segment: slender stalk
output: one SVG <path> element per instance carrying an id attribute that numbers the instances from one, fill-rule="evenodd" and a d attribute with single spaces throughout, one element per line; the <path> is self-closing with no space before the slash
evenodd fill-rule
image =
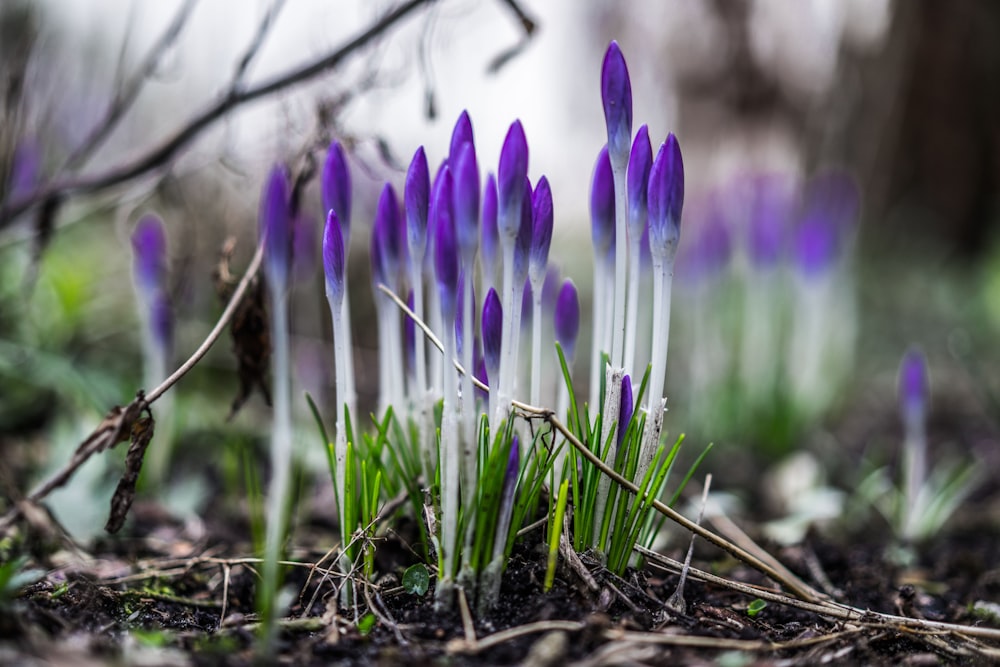
<path id="1" fill-rule="evenodd" d="M 636 373 L 635 362 L 635 354 L 638 335 L 637 325 L 640 282 L 640 238 L 629 238 L 629 245 L 630 259 L 627 304 L 624 369 L 634 377 L 642 374 Z"/>
<path id="2" fill-rule="evenodd" d="M 274 371 L 273 375 L 274 389 L 273 401 L 274 415 L 272 430 L 271 463 L 272 476 L 269 487 L 262 592 L 264 597 L 263 614 L 265 628 L 263 641 L 264 655 L 272 655 L 277 632 L 275 604 L 280 583 L 279 563 L 286 530 L 286 518 L 289 501 L 290 471 L 292 451 L 289 362 L 289 337 L 287 317 L 287 286 L 279 283 L 272 286 L 271 292 Z"/>
<path id="3" fill-rule="evenodd" d="M 500 377 L 497 384 L 498 396 L 497 412 L 494 417 L 496 426 L 506 418 L 513 390 L 513 382 L 516 371 L 516 358 L 514 352 L 516 348 L 515 337 L 518 333 L 515 317 L 520 311 L 520 303 L 513 278 L 514 266 L 515 238 L 502 238 L 504 256 L 503 275 L 503 301 L 502 305 L 503 323 L 501 350 Z"/>
<path id="4" fill-rule="evenodd" d="M 435 451 L 432 398 L 428 388 L 426 344 L 423 336 L 415 336 L 414 344 L 415 350 L 415 366 L 416 390 L 410 398 L 416 406 L 419 424 L 418 431 L 419 435 L 422 467 L 426 484 L 430 485 L 434 479 L 435 463 Z M 424 317 L 424 296 L 422 276 L 422 268 L 423 256 L 417 257 L 414 254 L 411 258 L 411 284 L 414 296 L 414 313 L 419 320 Z"/>
<path id="5" fill-rule="evenodd" d="M 472 372 L 461 375 L 462 447 L 462 487 L 463 507 L 473 508 L 478 481 L 477 468 L 478 459 L 476 450 L 477 444 L 476 431 L 475 398 L 473 390 Z M 462 327 L 463 342 L 462 359 L 464 368 L 473 370 L 473 351 L 474 347 L 473 328 L 474 309 L 473 298 L 473 264 L 471 261 L 466 267 L 461 308 L 463 308 Z M 471 554 L 476 525 L 474 512 L 469 512 L 470 519 L 466 522 L 463 553 Z M 470 570 L 469 579 L 473 576 Z"/>
<path id="6" fill-rule="evenodd" d="M 351 315 L 349 290 L 345 290 L 342 305 L 343 339 L 345 352 L 342 359 L 337 360 L 338 368 L 343 362 L 346 374 L 342 403 L 346 404 L 351 415 L 356 415 L 356 404 L 357 400 L 353 359 L 353 336 L 351 324 Z M 347 248 L 345 248 L 345 276 L 347 269 Z"/>
<path id="7" fill-rule="evenodd" d="M 451 595 L 454 585 L 454 578 L 457 568 L 459 496 L 461 460 L 457 414 L 457 378 L 454 370 L 446 367 L 443 374 L 444 400 L 441 430 L 440 464 L 441 472 L 440 497 L 442 518 L 441 529 L 442 570 L 436 592 L 436 602 L 439 607 L 448 608 L 451 604 Z M 444 360 L 455 359 L 455 338 L 453 325 L 442 330 Z"/>
<path id="8" fill-rule="evenodd" d="M 626 153 L 623 159 L 618 159 L 617 153 L 611 156 L 612 170 L 615 194 L 615 232 L 617 240 L 615 250 L 615 277 L 614 281 L 613 332 L 611 364 L 613 368 L 621 368 L 624 360 L 624 345 L 626 333 L 625 308 L 626 304 L 626 269 L 628 261 L 628 247 L 626 243 L 626 229 L 628 208 L 626 174 L 628 154 Z M 632 260 L 638 262 L 637 256 Z"/>
<path id="9" fill-rule="evenodd" d="M 636 473 L 636 479 L 642 479 L 648 469 L 655 453 L 659 437 L 659 429 L 654 427 L 662 424 L 662 413 L 665 408 L 665 397 L 663 392 L 667 363 L 672 293 L 673 261 L 654 258 L 653 313 L 653 343 L 649 394 L 647 404 L 647 411 L 652 418 L 648 420 Z"/>
<path id="10" fill-rule="evenodd" d="M 601 361 L 604 341 L 602 333 L 604 329 L 603 324 L 606 319 L 605 306 L 607 301 L 606 288 L 607 278 L 603 259 L 595 256 L 594 271 L 594 279 L 592 303 L 592 325 L 591 329 L 592 341 L 592 348 L 590 374 L 589 401 L 590 408 L 594 410 L 599 398 L 599 373 L 603 371 L 603 365 Z"/>
<path id="11" fill-rule="evenodd" d="M 540 404 L 542 360 L 541 350 L 542 326 L 542 291 L 544 279 L 544 274 L 541 280 L 537 280 L 537 285 L 532 285 L 533 306 L 532 327 L 532 353 L 530 361 L 531 377 L 529 394 L 531 403 L 536 405 Z"/>
<path id="12" fill-rule="evenodd" d="M 602 428 L 601 437 L 598 447 L 599 455 L 603 454 L 606 443 L 610 442 L 609 452 L 603 459 L 608 466 L 613 468 L 617 452 L 617 439 L 614 435 L 620 417 L 621 397 L 621 388 L 624 374 L 622 369 L 608 366 L 607 371 L 606 393 L 602 415 Z M 606 533 L 602 529 L 604 516 L 610 489 L 611 479 L 606 476 L 602 476 L 599 482 L 595 506 L 594 521 L 593 546 L 603 551 L 605 546 L 600 543 L 601 534 Z"/>

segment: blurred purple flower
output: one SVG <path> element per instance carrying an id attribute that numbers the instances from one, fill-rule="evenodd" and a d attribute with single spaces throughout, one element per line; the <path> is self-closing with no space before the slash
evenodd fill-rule
<path id="1" fill-rule="evenodd" d="M 39 145 L 32 139 L 24 138 L 17 145 L 12 156 L 11 171 L 8 179 L 7 200 L 13 202 L 23 198 L 33 193 L 40 183 L 42 157 Z"/>
<path id="2" fill-rule="evenodd" d="M 560 289 L 556 304 L 554 316 L 554 327 L 556 340 L 563 349 L 567 360 L 571 361 L 574 357 L 575 346 L 579 332 L 580 318 L 580 306 L 577 291 L 572 280 L 566 279 Z"/>
<path id="3" fill-rule="evenodd" d="M 612 169 L 607 146 L 601 149 L 596 162 L 592 179 L 590 202 L 592 241 L 596 254 L 600 257 L 602 252 L 607 250 L 615 237 L 615 201 Z"/>
<path id="4" fill-rule="evenodd" d="M 720 273 L 729 261 L 732 253 L 732 242 L 724 211 L 718 199 L 710 197 L 702 203 L 702 216 L 695 216 L 698 224 L 692 225 L 693 238 L 686 250 L 678 259 L 678 273 L 691 282 L 700 282 Z"/>
<path id="5" fill-rule="evenodd" d="M 525 176 L 524 183 L 524 191 L 525 195 L 522 200 L 522 204 L 519 229 L 515 241 L 513 275 L 514 285 L 521 284 L 527 279 L 529 266 L 529 257 L 533 230 L 532 189 L 529 179 Z"/>
<path id="6" fill-rule="evenodd" d="M 554 265 L 550 265 L 546 273 L 542 289 L 542 308 L 547 312 L 554 312 L 560 287 L 561 286 L 559 269 Z"/>
<path id="7" fill-rule="evenodd" d="M 628 160 L 628 154 L 631 141 L 632 119 L 632 95 L 630 79 L 625 59 L 617 42 L 612 40 L 604 56 L 601 74 L 601 86 L 602 100 L 608 135 L 609 150 L 620 164 Z"/>
<path id="8" fill-rule="evenodd" d="M 553 229 L 553 205 L 551 189 L 546 177 L 542 176 L 533 192 L 532 201 L 532 211 L 533 225 L 529 264 L 529 272 L 532 282 L 541 281 L 546 270 Z"/>
<path id="9" fill-rule="evenodd" d="M 149 295 L 166 288 L 167 262 L 167 250 L 165 233 L 161 219 L 157 215 L 148 214 L 141 218 L 134 229 L 131 239 L 134 256 L 134 274 L 137 285 L 144 294 Z"/>
<path id="10" fill-rule="evenodd" d="M 321 195 L 325 216 L 331 209 L 336 212 L 343 229 L 344 245 L 349 248 L 351 219 L 352 187 L 349 165 L 342 145 L 336 140 L 330 144 L 325 161 L 321 178 Z"/>
<path id="11" fill-rule="evenodd" d="M 286 167 L 279 164 L 272 168 L 261 199 L 259 224 L 262 236 L 266 236 L 265 265 L 269 280 L 273 288 L 282 289 L 288 284 L 292 246 L 292 228 L 289 206 L 289 179 Z"/>
<path id="12" fill-rule="evenodd" d="M 378 235 L 382 276 L 389 288 L 398 291 L 401 273 L 405 267 L 404 263 L 406 259 L 403 248 L 403 232 L 400 217 L 399 203 L 394 189 L 391 184 L 386 183 L 380 196 L 376 211 L 374 233 Z"/>
<path id="13" fill-rule="evenodd" d="M 899 385 L 898 390 L 901 409 L 904 415 L 913 416 L 919 416 L 925 413 L 929 395 L 929 383 L 926 359 L 921 351 L 915 347 L 911 347 L 905 354 L 902 360 L 899 373 Z"/>
<path id="14" fill-rule="evenodd" d="M 650 247 L 653 257 L 671 260 L 676 250 L 679 239 L 684 196 L 684 175 L 682 158 L 678 142 L 674 134 L 670 132 L 665 143 L 661 145 L 650 171 L 648 191 L 648 207 L 650 234 Z"/>
<path id="15" fill-rule="evenodd" d="M 764 175 L 754 179 L 750 195 L 748 229 L 748 255 L 752 264 L 761 267 L 770 267 L 777 263 L 782 256 L 784 239 L 794 204 L 794 193 L 790 179 L 777 175 Z"/>
<path id="16" fill-rule="evenodd" d="M 498 228 L 501 235 L 509 239 L 515 238 L 519 230 L 517 226 L 520 222 L 519 214 L 526 196 L 525 186 L 528 170 L 528 147 L 523 128 L 518 119 L 510 126 L 501 150 L 497 180 L 498 188 Z"/>

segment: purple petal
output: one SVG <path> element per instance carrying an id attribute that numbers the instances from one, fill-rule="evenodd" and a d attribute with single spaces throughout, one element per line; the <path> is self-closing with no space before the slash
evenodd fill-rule
<path id="1" fill-rule="evenodd" d="M 532 195 L 533 207 L 533 229 L 531 242 L 529 271 L 533 281 L 541 280 L 546 269 L 553 230 L 553 204 L 551 190 L 546 177 L 542 175 Z"/>
<path id="2" fill-rule="evenodd" d="M 427 226 L 430 190 L 429 167 L 424 149 L 421 145 L 417 150 L 412 159 L 407 173 L 404 190 L 404 201 L 406 214 L 407 234 L 409 249 L 414 256 L 419 257 L 423 255 L 426 250 Z"/>
<path id="3" fill-rule="evenodd" d="M 450 171 L 446 167 L 432 201 L 431 213 L 434 224 L 434 258 L 435 274 L 439 292 L 442 317 L 446 326 L 452 326 L 455 318 L 459 267 L 458 262 L 456 233 L 451 208 L 453 183 Z"/>
<path id="4" fill-rule="evenodd" d="M 580 323 L 580 306 L 577 291 L 572 280 L 566 279 L 560 289 L 556 304 L 554 318 L 555 339 L 562 347 L 568 361 L 573 359 Z"/>
<path id="5" fill-rule="evenodd" d="M 648 133 L 648 128 L 644 123 L 638 130 L 631 150 L 627 173 L 627 187 L 629 202 L 629 237 L 641 236 L 646 229 L 648 214 L 647 207 L 649 174 L 651 169 L 653 158 L 651 145 Z"/>
<path id="6" fill-rule="evenodd" d="M 787 229 L 794 204 L 794 192 L 790 179 L 777 175 L 765 175 L 756 177 L 753 183 L 750 205 L 750 215 L 748 227 L 748 255 L 752 263 L 759 267 L 771 267 L 781 258 Z"/>
<path id="7" fill-rule="evenodd" d="M 464 264 L 471 267 L 479 244 L 480 188 L 478 166 L 474 146 L 466 141 L 459 149 L 457 159 L 449 160 L 454 166 L 454 200 L 453 207 L 459 247 Z"/>
<path id="8" fill-rule="evenodd" d="M 520 284 L 527 279 L 529 264 L 529 257 L 533 230 L 532 195 L 532 189 L 529 181 L 526 177 L 524 187 L 525 195 L 522 201 L 522 206 L 520 218 L 520 225 L 515 241 L 513 276 L 515 284 Z"/>
<path id="9" fill-rule="evenodd" d="M 345 282 L 345 249 L 343 235 L 343 228 L 334 209 L 330 208 L 324 230 L 323 247 L 323 262 L 327 295 L 337 303 L 343 302 Z M 378 282 L 383 282 L 385 276 L 379 276 Z M 373 233 L 373 246 L 376 242 L 374 238 L 377 234 Z"/>
<path id="10" fill-rule="evenodd" d="M 922 352 L 918 348 L 912 347 L 905 354 L 901 363 L 899 377 L 899 397 L 901 408 L 905 414 L 911 415 L 924 413 L 929 395 L 929 384 L 926 360 Z"/>
<path id="11" fill-rule="evenodd" d="M 351 216 L 352 187 L 349 167 L 343 147 L 338 141 L 333 141 L 329 147 L 324 165 L 321 181 L 321 196 L 325 214 L 331 210 L 335 211 L 343 229 L 345 245 L 349 245 Z"/>
<path id="12" fill-rule="evenodd" d="M 613 177 L 611 164 L 607 145 L 600 152 L 596 161 L 592 179 L 590 203 L 592 240 L 595 251 L 598 255 L 607 250 L 615 236 L 615 207 Z"/>
<path id="13" fill-rule="evenodd" d="M 518 233 L 519 215 L 525 195 L 525 186 L 528 170 L 528 147 L 523 128 L 518 119 L 510 126 L 501 151 L 498 172 L 498 214 L 499 233 L 507 238 L 515 238 Z"/>
<path id="14" fill-rule="evenodd" d="M 164 288 L 166 284 L 167 258 L 166 238 L 162 221 L 155 215 L 150 214 L 142 217 L 137 224 L 131 238 L 134 255 L 134 273 L 136 281 L 141 290 L 147 293 L 151 293 Z"/>
<path id="15" fill-rule="evenodd" d="M 622 380 L 620 402 L 620 416 L 617 435 L 617 444 L 620 448 L 633 414 L 634 407 L 632 383 L 629 375 L 625 375 Z"/>
<path id="16" fill-rule="evenodd" d="M 375 227 L 375 232 L 379 237 L 379 246 L 381 253 L 382 273 L 388 287 L 397 291 L 401 271 L 404 267 L 403 243 L 399 204 L 396 194 L 391 184 L 386 183 L 380 196 L 376 212 Z"/>
<path id="17" fill-rule="evenodd" d="M 503 317 L 501 301 L 495 289 L 490 288 L 485 299 L 482 311 L 481 332 L 483 344 L 483 353 L 488 377 L 498 378 L 501 355 L 502 335 L 502 321 Z"/>
<path id="18" fill-rule="evenodd" d="M 601 77 L 601 94 L 607 128 L 609 151 L 623 162 L 628 159 L 629 146 L 631 142 L 632 114 L 632 94 L 629 74 L 624 57 L 616 41 L 612 41 L 606 51 L 602 66 Z"/>
<path id="19" fill-rule="evenodd" d="M 684 180 L 682 156 L 675 136 L 672 132 L 659 150 L 650 172 L 648 192 L 648 208 L 650 232 L 650 247 L 653 257 L 668 258 L 675 252 L 680 233 L 680 226 L 684 195 Z"/>
<path id="20" fill-rule="evenodd" d="M 288 283 L 290 263 L 292 233 L 289 195 L 290 191 L 287 169 L 282 165 L 275 165 L 270 174 L 260 203 L 260 227 L 262 234 L 266 235 L 266 247 L 265 251 L 266 267 L 273 286 L 280 288 Z"/>
<path id="21" fill-rule="evenodd" d="M 492 285 L 496 277 L 496 269 L 499 259 L 499 233 L 497 225 L 497 192 L 495 179 L 492 174 L 488 174 L 484 188 L 482 207 L 482 222 L 480 254 L 482 265 L 484 284 Z"/>
<path id="22" fill-rule="evenodd" d="M 456 164 L 463 145 L 468 144 L 473 146 L 473 153 L 475 153 L 474 148 L 474 139 L 471 121 L 467 110 L 463 110 L 457 120 L 451 136 L 448 159 L 452 166 Z"/>

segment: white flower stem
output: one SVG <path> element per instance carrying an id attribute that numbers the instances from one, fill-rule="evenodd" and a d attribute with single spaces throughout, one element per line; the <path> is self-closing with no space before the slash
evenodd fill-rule
<path id="1" fill-rule="evenodd" d="M 286 528 L 285 521 L 289 499 L 289 488 L 292 451 L 292 435 L 290 405 L 289 348 L 289 337 L 287 317 L 287 285 L 279 283 L 271 285 L 273 353 L 273 395 L 274 417 L 272 427 L 271 458 L 271 476 L 267 504 L 267 520 L 262 589 L 268 600 L 267 609 L 264 610 L 266 626 L 264 642 L 265 647 L 272 646 L 277 634 L 277 627 L 274 616 L 277 612 L 275 607 L 280 583 L 279 564 Z"/>
<path id="2" fill-rule="evenodd" d="M 531 370 L 530 399 L 532 405 L 540 405 L 542 359 L 541 352 L 542 316 L 542 282 L 540 279 L 537 283 L 532 285 L 533 306 L 532 325 L 532 353 L 530 363 Z"/>
<path id="3" fill-rule="evenodd" d="M 348 371 L 345 359 L 348 355 L 347 340 L 345 332 L 345 324 L 341 308 L 330 298 L 334 344 L 336 407 L 336 440 L 334 448 L 336 467 L 334 484 L 339 503 L 341 535 L 342 544 L 347 544 L 351 534 L 351 527 L 347 526 L 345 511 L 348 501 L 345 496 L 346 486 L 346 458 L 347 452 L 346 425 L 344 421 L 344 409 L 347 405 Z"/>
<path id="4" fill-rule="evenodd" d="M 630 259 L 627 305 L 624 368 L 634 379 L 636 376 L 635 355 L 638 333 L 637 325 L 640 282 L 640 238 L 630 238 Z"/>
<path id="5" fill-rule="evenodd" d="M 606 394 L 602 413 L 602 424 L 601 439 L 598 445 L 600 454 L 607 465 L 613 469 L 617 452 L 617 439 L 614 435 L 620 415 L 621 389 L 624 374 L 621 368 L 614 369 L 609 365 L 606 372 Z M 604 524 L 603 520 L 610 490 L 611 478 L 606 475 L 602 475 L 598 485 L 598 490 L 595 507 L 594 522 L 594 530 L 592 543 L 595 548 L 603 551 L 603 545 L 601 539 Z M 603 456 L 605 446 L 610 438 L 610 446 L 606 457 Z"/>
<path id="6" fill-rule="evenodd" d="M 611 364 L 613 368 L 622 368 L 624 343 L 626 332 L 625 311 L 626 301 L 626 269 L 628 261 L 628 247 L 626 243 L 626 231 L 628 203 L 626 193 L 626 170 L 628 156 L 626 152 L 624 159 L 612 159 L 612 170 L 615 194 L 615 232 L 616 236 L 614 293 L 612 349 Z"/>
<path id="7" fill-rule="evenodd" d="M 506 418 L 513 389 L 513 382 L 517 371 L 515 354 L 517 330 L 515 317 L 520 308 L 520 304 L 514 283 L 514 239 L 502 238 L 504 256 L 503 275 L 503 289 L 501 355 L 498 388 L 498 393 L 494 429 Z"/>
<path id="8" fill-rule="evenodd" d="M 590 410 L 596 410 L 599 397 L 600 378 L 599 373 L 603 372 L 604 366 L 602 362 L 604 321 L 607 319 L 605 313 L 607 279 L 604 259 L 595 254 L 593 291 L 592 298 L 592 325 L 591 329 L 592 349 L 590 371 L 589 404 Z"/>
<path id="9" fill-rule="evenodd" d="M 440 547 L 442 551 L 443 570 L 440 574 L 439 585 L 437 591 L 437 605 L 444 607 L 450 606 L 450 597 L 456 571 L 459 526 L 458 526 L 461 456 L 457 415 L 457 380 L 454 368 L 448 363 L 443 376 L 444 398 L 441 431 L 440 461 L 441 471 L 440 490 L 441 516 Z M 444 351 L 443 360 L 452 360 L 455 356 L 455 337 L 453 324 L 442 329 L 442 336 Z"/>
<path id="10" fill-rule="evenodd" d="M 436 450 L 433 431 L 433 404 L 427 383 L 427 361 L 425 337 L 415 332 L 414 340 L 415 354 L 415 375 L 416 389 L 410 398 L 418 414 L 421 462 L 426 485 L 430 486 L 433 482 L 435 467 Z M 415 253 L 412 257 L 411 281 L 414 297 L 414 313 L 419 321 L 424 321 L 424 298 L 422 276 L 422 255 L 418 258 Z"/>
<path id="11" fill-rule="evenodd" d="M 667 362 L 667 355 L 669 338 L 673 261 L 654 257 L 653 316 L 652 356 L 649 387 L 647 399 L 647 412 L 651 415 L 655 415 L 657 409 L 661 409 L 664 396 L 663 392 Z M 641 480 L 655 454 L 657 443 L 652 437 L 653 431 L 649 420 L 643 440 L 640 458 L 635 477 Z"/>

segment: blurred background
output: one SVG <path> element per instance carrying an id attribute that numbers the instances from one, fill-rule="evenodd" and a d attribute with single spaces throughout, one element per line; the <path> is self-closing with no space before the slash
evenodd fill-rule
<path id="1" fill-rule="evenodd" d="M 350 150 L 354 181 L 352 284 L 361 400 L 373 405 L 377 362 L 367 264 L 368 236 L 380 186 L 390 180 L 401 193 L 405 168 L 416 147 L 424 144 L 433 169 L 445 155 L 455 118 L 470 111 L 482 171 L 493 171 L 507 126 L 519 117 L 529 138 L 531 180 L 546 174 L 552 184 L 556 222 L 552 261 L 587 294 L 591 288 L 589 189 L 594 160 L 606 138 L 599 86 L 600 62 L 610 39 L 618 40 L 629 63 L 636 128 L 647 122 L 654 147 L 674 131 L 684 152 L 687 194 L 677 272 L 667 385 L 670 432 L 685 432 L 697 451 L 710 440 L 720 449 L 706 464 L 721 485 L 761 494 L 759 472 L 803 450 L 822 463 L 809 474 L 850 488 L 863 466 L 894 463 L 900 440 L 895 387 L 899 361 L 907 347 L 917 344 L 931 361 L 931 456 L 995 461 L 1000 319 L 1000 264 L 995 223 L 1000 182 L 1000 5 L 984 0 L 893 2 L 886 0 L 731 0 L 622 3 L 572 0 L 414 1 L 408 14 L 326 70 L 216 115 L 174 151 L 144 162 L 217 101 L 254 89 L 342 47 L 400 5 L 387 2 L 138 2 L 123 0 L 7 0 L 0 5 L 0 433 L 3 494 L 15 498 L 23 470 L 36 472 L 65 459 L 108 407 L 128 399 L 143 382 L 140 320 L 131 283 L 131 230 L 141 215 L 155 210 L 166 223 L 177 364 L 202 340 L 222 308 L 211 276 L 224 238 L 239 237 L 233 271 L 241 271 L 253 249 L 260 185 L 271 164 L 280 159 L 307 173 L 335 137 Z M 220 452 L 209 468 L 219 484 L 237 484 L 240 451 L 267 441 L 269 411 L 257 395 L 230 424 L 224 420 L 239 384 L 226 340 L 176 390 L 173 433 L 179 453 L 209 446 Z M 297 390 L 330 402 L 333 369 L 328 317 L 318 265 L 304 267 L 293 305 Z M 179 496 L 195 507 L 211 493 L 178 455 L 173 477 L 187 485 Z M 320 200 L 316 178 L 306 181 L 302 207 L 319 234 Z M 310 425 L 303 420 L 302 446 L 307 458 L 323 459 Z M 115 483 L 94 464 L 93 486 Z"/>

